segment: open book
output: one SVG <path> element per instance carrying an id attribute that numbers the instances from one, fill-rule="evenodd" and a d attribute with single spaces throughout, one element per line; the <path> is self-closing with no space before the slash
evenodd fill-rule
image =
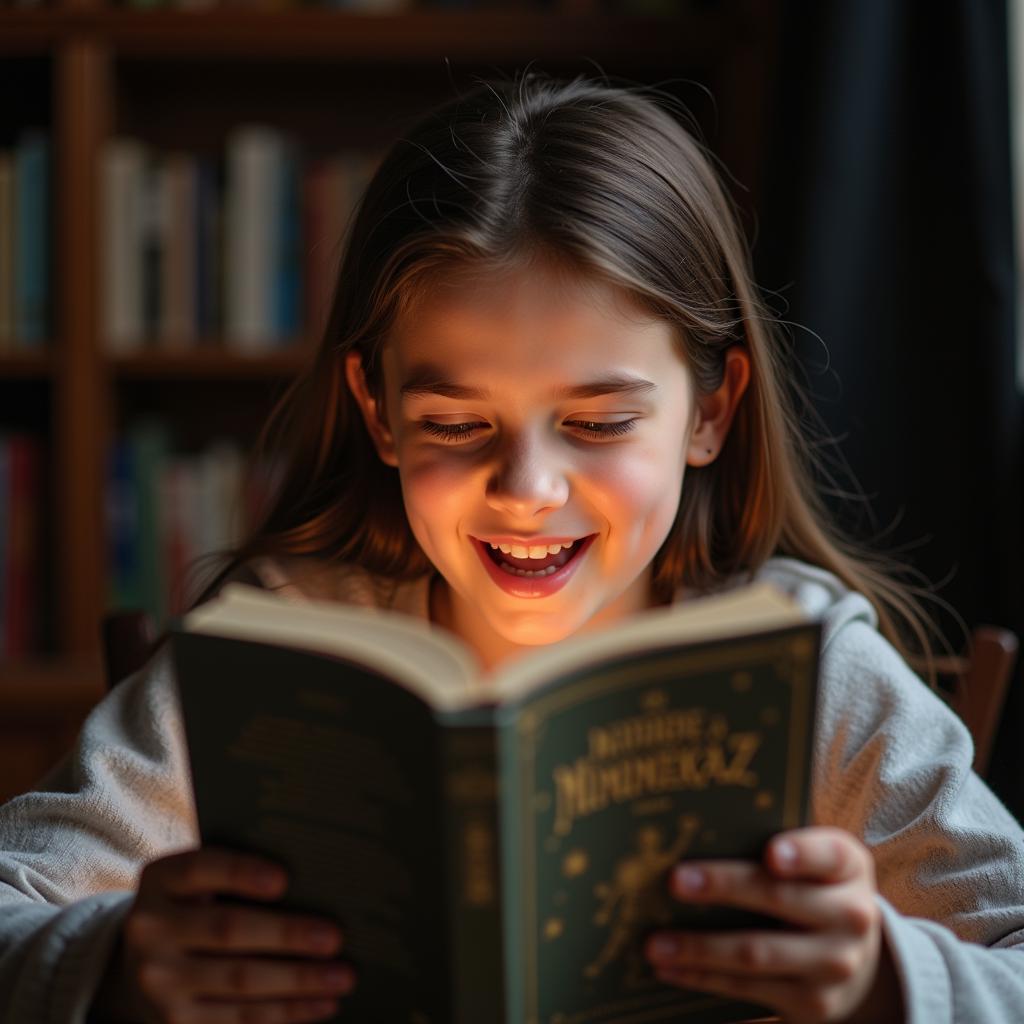
<path id="1" fill-rule="evenodd" d="M 658 927 L 765 927 L 765 920 L 732 908 L 686 907 L 668 897 L 670 866 L 686 857 L 758 857 L 773 833 L 805 824 L 821 626 L 765 583 L 642 613 L 599 634 L 578 636 L 526 655 L 488 676 L 453 634 L 405 614 L 315 601 L 293 603 L 243 584 L 228 584 L 216 598 L 172 623 L 170 641 L 186 727 L 202 841 L 260 852 L 286 866 L 292 882 L 281 906 L 330 916 L 340 924 L 360 982 L 338 1020 L 419 1024 L 607 1024 L 681 1020 L 701 1024 L 763 1017 L 762 1009 L 664 985 L 655 980 L 642 955 L 643 938 Z"/>

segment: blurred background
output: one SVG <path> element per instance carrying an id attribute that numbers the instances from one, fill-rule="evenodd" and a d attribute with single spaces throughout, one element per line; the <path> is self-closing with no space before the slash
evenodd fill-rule
<path id="1" fill-rule="evenodd" d="M 420 112 L 484 77 L 511 75 L 525 67 L 653 84 L 686 103 L 728 174 L 768 304 L 789 325 L 795 374 L 827 428 L 831 509 L 849 531 L 914 567 L 945 603 L 931 606 L 954 649 L 965 644 L 954 610 L 968 626 L 995 622 L 1024 636 L 1024 443 L 1019 251 L 1024 202 L 1018 33 L 1023 19 L 1016 0 L 533 0 L 350 0 L 343 2 L 208 0 L 59 0 L 13 3 L 0 3 L 0 800 L 29 787 L 69 745 L 83 717 L 105 691 L 98 622 L 112 608 L 144 608 L 162 625 L 184 602 L 183 569 L 194 557 L 233 542 L 244 512 L 273 486 L 278 467 L 265 465 L 249 488 L 241 485 L 242 462 L 272 405 L 318 341 L 347 215 L 385 148 Z M 1024 817 L 1024 685 L 1018 664 L 996 740 L 988 781 L 1018 817 Z"/>

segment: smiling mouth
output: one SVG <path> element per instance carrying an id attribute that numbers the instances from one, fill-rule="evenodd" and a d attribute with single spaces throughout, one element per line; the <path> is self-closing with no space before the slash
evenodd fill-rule
<path id="1" fill-rule="evenodd" d="M 480 541 L 488 557 L 504 571 L 512 575 L 523 577 L 542 577 L 552 575 L 571 561 L 588 538 L 582 537 L 572 543 L 569 548 L 564 548 L 554 555 L 548 555 L 541 559 L 527 558 L 518 558 L 494 548 L 488 542 Z"/>

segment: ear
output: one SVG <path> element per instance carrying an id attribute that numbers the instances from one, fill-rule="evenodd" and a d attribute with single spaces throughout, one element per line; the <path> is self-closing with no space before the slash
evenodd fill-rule
<path id="1" fill-rule="evenodd" d="M 697 396 L 694 422 L 687 453 L 687 464 L 691 466 L 702 466 L 710 464 L 717 458 L 723 446 L 741 398 L 747 388 L 750 378 L 750 363 L 748 351 L 738 344 L 726 351 L 726 363 L 721 385 L 713 393 Z"/>
<path id="2" fill-rule="evenodd" d="M 389 466 L 397 467 L 398 463 L 393 436 L 387 425 L 386 417 L 378 408 L 378 404 L 368 390 L 363 369 L 361 354 L 352 350 L 345 356 L 345 372 L 348 385 L 361 411 L 368 431 L 382 461 Z"/>

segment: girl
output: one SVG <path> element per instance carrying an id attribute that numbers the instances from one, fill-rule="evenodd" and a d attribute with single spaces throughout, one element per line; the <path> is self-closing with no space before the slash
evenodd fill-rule
<path id="1" fill-rule="evenodd" d="M 232 577 L 276 588 L 286 599 L 326 598 L 401 609 L 450 629 L 491 668 L 530 647 L 597 630 L 636 611 L 759 579 L 772 580 L 826 623 L 811 826 L 774 837 L 762 862 L 688 862 L 672 875 L 671 895 L 769 912 L 790 926 L 773 932 L 659 934 L 644 950 L 654 972 L 666 983 L 761 1002 L 789 1021 L 1010 1022 L 1024 1005 L 1024 833 L 975 774 L 968 732 L 908 667 L 916 648 L 928 656 L 926 622 L 904 590 L 832 530 L 811 485 L 811 464 L 782 375 L 779 338 L 755 292 L 733 212 L 702 148 L 666 110 L 644 94 L 578 79 L 567 84 L 533 76 L 478 89 L 432 113 L 392 148 L 369 186 L 352 228 L 326 333 L 315 362 L 286 395 L 261 442 L 287 456 L 284 479 L 260 521 L 200 599 Z M 164 648 L 93 710 L 76 748 L 35 791 L 11 801 L 0 813 L 0 1017 L 11 1022 L 114 1020 L 241 1022 L 312 1021 L 330 1016 L 359 979 L 344 959 L 343 936 L 324 921 L 274 911 L 287 880 L 276 866 L 219 849 L 199 849 L 173 680 Z M 223 894 L 265 901 L 265 909 L 212 901 Z M 575 569 L 550 577 L 545 566 L 570 559 Z"/>

